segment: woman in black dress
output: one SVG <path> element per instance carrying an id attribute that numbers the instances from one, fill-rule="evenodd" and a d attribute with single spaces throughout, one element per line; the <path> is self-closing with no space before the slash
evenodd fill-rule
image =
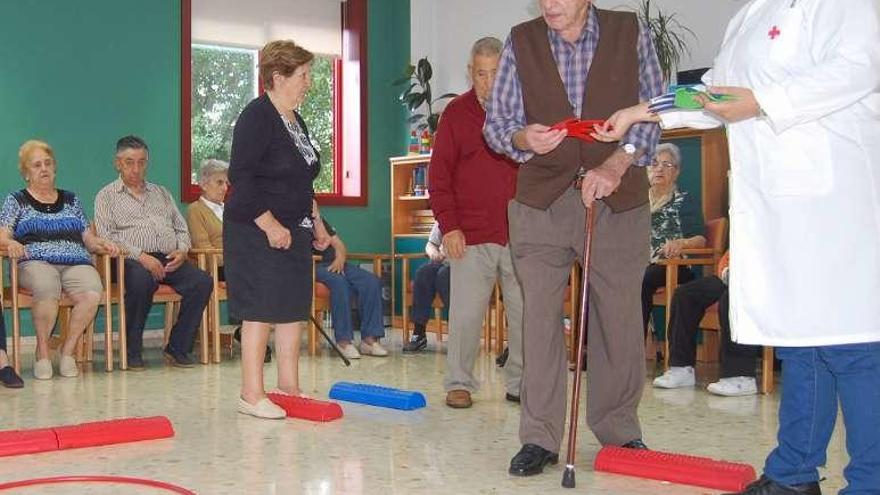
<path id="1" fill-rule="evenodd" d="M 242 386 L 238 412 L 268 419 L 279 419 L 285 416 L 284 411 L 266 398 L 263 381 L 263 360 L 270 328 L 274 325 L 278 375 L 278 392 L 291 395 L 301 395 L 298 383 L 298 361 L 300 340 L 309 317 L 312 294 L 312 261 L 311 256 L 314 192 L 312 184 L 320 169 L 319 156 L 310 140 L 303 120 L 295 110 L 301 105 L 311 85 L 311 53 L 289 40 L 269 42 L 260 52 L 259 76 L 265 93 L 248 104 L 239 116 L 234 129 L 229 176 L 232 188 L 224 213 L 224 254 L 230 313 L 242 319 Z"/>

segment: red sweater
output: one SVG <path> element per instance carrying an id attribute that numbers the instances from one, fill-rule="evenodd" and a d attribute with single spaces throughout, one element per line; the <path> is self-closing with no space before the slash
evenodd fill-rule
<path id="1" fill-rule="evenodd" d="M 517 165 L 505 157 L 492 151 L 483 139 L 482 129 L 486 114 L 472 89 L 451 101 L 443 112 L 436 132 L 429 172 L 429 191 L 431 207 L 443 233 L 459 229 L 463 231 L 467 245 L 490 243 L 506 245 L 508 240 L 507 204 L 515 196 Z"/>

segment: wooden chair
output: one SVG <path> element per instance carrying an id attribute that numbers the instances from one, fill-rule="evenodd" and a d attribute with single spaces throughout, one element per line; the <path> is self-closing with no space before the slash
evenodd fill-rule
<path id="1" fill-rule="evenodd" d="M 0 280 L 4 280 L 4 260 L 8 261 L 10 276 L 9 286 L 3 286 L 3 307 L 12 310 L 12 331 L 11 362 L 16 371 L 20 374 L 21 356 L 21 310 L 31 308 L 33 303 L 30 291 L 20 287 L 18 264 L 16 260 L 8 256 L 7 251 L 3 250 L 0 253 Z M 105 254 L 93 255 L 94 263 L 100 274 L 104 288 L 101 298 L 101 304 L 105 311 L 105 371 L 113 371 L 112 331 L 112 304 L 121 300 L 121 294 L 114 298 L 113 286 L 110 280 L 110 272 L 111 256 Z M 77 345 L 77 357 L 79 361 L 91 362 L 93 356 L 94 320 L 86 329 Z M 59 303 L 59 313 L 58 318 L 61 328 L 61 343 L 68 333 L 69 313 L 75 303 L 64 292 Z M 121 263 L 122 257 L 117 257 L 117 263 Z M 124 325 L 124 316 L 120 323 Z"/>
<path id="2" fill-rule="evenodd" d="M 221 354 L 222 340 L 220 330 L 221 325 L 220 318 L 220 302 L 228 300 L 228 295 L 225 281 L 221 281 L 219 275 L 220 263 L 223 252 L 221 248 L 199 248 L 190 250 L 189 255 L 195 258 L 196 265 L 211 276 L 213 284 L 213 289 L 206 313 L 203 320 L 203 327 L 207 331 L 202 331 L 200 341 L 200 351 L 202 356 L 207 356 L 209 361 L 216 363 L 221 363 Z M 231 349 L 231 337 L 229 344 Z"/>
<path id="3" fill-rule="evenodd" d="M 312 314 L 316 320 L 320 322 L 324 320 L 326 313 L 330 311 L 330 290 L 325 284 L 321 283 L 316 280 L 316 266 L 323 258 L 317 255 L 313 257 L 312 275 L 313 287 Z M 383 261 L 391 259 L 391 255 L 372 253 L 347 253 L 346 259 L 351 260 L 372 261 L 373 273 L 381 279 L 383 274 Z M 314 322 L 310 321 L 308 339 L 309 353 L 313 356 L 317 354 L 318 342 L 317 329 Z"/>
<path id="4" fill-rule="evenodd" d="M 678 270 L 681 265 L 690 267 L 701 266 L 707 267 L 713 274 L 727 246 L 728 222 L 726 218 L 722 217 L 711 220 L 705 224 L 706 248 L 693 248 L 682 250 L 685 257 L 669 260 L 659 260 L 657 264 L 666 266 L 666 284 L 655 292 L 652 305 L 665 307 L 665 321 L 667 332 L 669 327 L 670 309 L 674 289 L 678 284 Z M 664 365 L 668 368 L 669 350 L 668 337 L 665 341 Z M 717 342 L 713 344 L 717 347 Z"/>

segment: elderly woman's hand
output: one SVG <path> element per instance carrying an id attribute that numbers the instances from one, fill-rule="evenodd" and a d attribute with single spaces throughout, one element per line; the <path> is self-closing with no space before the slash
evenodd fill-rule
<path id="1" fill-rule="evenodd" d="M 678 258 L 681 257 L 682 252 L 685 247 L 685 239 L 674 239 L 666 242 L 662 248 L 663 256 L 668 259 Z"/>
<path id="2" fill-rule="evenodd" d="M 112 256 L 118 256 L 122 254 L 124 250 L 118 245 L 108 240 L 101 238 L 97 238 L 95 244 L 95 251 L 99 254 L 104 254 Z"/>
<path id="3" fill-rule="evenodd" d="M 6 246 L 6 250 L 10 257 L 18 259 L 25 258 L 26 256 L 26 250 L 24 246 L 20 243 L 14 240 L 9 240 Z"/>
<path id="4" fill-rule="evenodd" d="M 290 230 L 279 224 L 277 224 L 269 228 L 265 231 L 270 247 L 277 249 L 289 249 L 292 244 L 292 238 Z"/>

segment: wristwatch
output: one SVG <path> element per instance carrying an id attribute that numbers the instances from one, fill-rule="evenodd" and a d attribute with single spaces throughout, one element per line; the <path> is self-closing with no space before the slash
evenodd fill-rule
<path id="1" fill-rule="evenodd" d="M 636 146 L 631 143 L 625 143 L 621 148 L 625 154 L 630 155 L 630 156 L 634 155 L 636 151 Z"/>

